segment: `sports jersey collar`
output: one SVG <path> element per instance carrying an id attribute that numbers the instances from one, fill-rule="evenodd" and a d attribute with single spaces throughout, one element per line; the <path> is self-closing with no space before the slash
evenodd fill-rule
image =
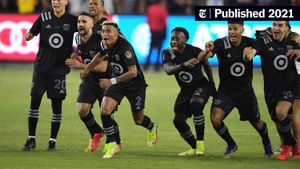
<path id="1" fill-rule="evenodd" d="M 58 17 L 54 14 L 54 11 L 51 11 L 51 15 L 57 19 L 61 19 L 65 17 L 67 13 L 66 11 L 62 16 Z"/>

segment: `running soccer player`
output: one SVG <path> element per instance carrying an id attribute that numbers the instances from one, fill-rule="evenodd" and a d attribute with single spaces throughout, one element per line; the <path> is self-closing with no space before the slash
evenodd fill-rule
<path id="1" fill-rule="evenodd" d="M 144 110 L 146 90 L 147 85 L 132 46 L 127 40 L 119 36 L 118 25 L 112 21 L 105 21 L 102 25 L 101 37 L 102 35 L 101 47 L 90 64 L 88 66 L 85 71 L 81 72 L 82 78 L 85 78 L 94 67 L 105 59 L 107 59 L 109 69 L 113 78 L 109 79 L 105 78 L 100 80 L 100 86 L 105 89 L 104 96 L 101 106 L 101 116 L 103 127 L 109 143 L 108 148 L 103 158 L 112 158 L 114 154 L 118 151 L 118 147 L 116 143 L 116 139 L 111 114 L 116 107 L 122 100 L 124 96 L 129 100 L 133 117 L 136 124 L 148 129 L 149 130 L 148 139 L 148 146 L 153 147 L 157 142 L 157 126 L 148 116 L 144 115 Z"/>
<path id="2" fill-rule="evenodd" d="M 229 115 L 233 108 L 237 108 L 240 115 L 240 121 L 249 121 L 259 134 L 261 136 L 264 149 L 265 155 L 272 156 L 273 153 L 270 139 L 268 135 L 268 131 L 266 123 L 261 120 L 259 110 L 257 99 L 252 86 L 253 72 L 253 60 L 246 61 L 243 57 L 243 52 L 244 48 L 253 46 L 255 40 L 249 37 L 241 36 L 244 30 L 243 21 L 228 21 L 228 36 L 213 41 L 207 42 L 204 55 L 199 57 L 209 57 L 209 52 L 216 54 L 219 62 L 219 74 L 220 82 L 217 94 L 213 101 L 211 111 L 211 121 L 214 128 L 221 138 L 226 141 L 227 147 L 224 154 L 224 158 L 229 158 L 238 148 L 236 143 L 230 134 L 228 129 L 224 123 L 224 119 Z"/>
<path id="3" fill-rule="evenodd" d="M 294 101 L 295 97 L 295 92 L 298 78 L 296 69 L 295 64 L 293 59 L 289 59 L 285 56 L 289 49 L 290 50 L 299 49 L 299 46 L 296 42 L 286 38 L 285 35 L 288 28 L 288 22 L 284 21 L 273 21 L 271 32 L 272 32 L 272 36 L 266 34 L 258 38 L 256 44 L 255 42 L 254 48 L 248 47 L 244 49 L 243 55 L 246 60 L 250 60 L 257 54 L 261 55 L 262 71 L 264 78 L 264 87 L 265 99 L 270 115 L 272 119 L 275 123 L 279 132 L 283 138 L 282 152 L 277 156 L 277 160 L 284 160 L 288 159 L 294 145 L 296 145 L 296 142 L 291 132 L 291 121 L 287 114 L 292 113 L 292 105 Z M 293 152 L 293 158 L 300 158 L 299 154 Z"/>
<path id="4" fill-rule="evenodd" d="M 65 64 L 65 60 L 69 57 L 72 52 L 73 33 L 76 32 L 77 17 L 66 13 L 65 8 L 68 2 L 67 0 L 51 0 L 53 11 L 43 12 L 34 23 L 30 30 L 26 33 L 25 38 L 28 41 L 39 34 L 40 34 L 40 41 L 38 53 L 34 63 L 34 67 L 31 92 L 31 97 L 30 108 L 28 116 L 28 122 L 29 132 L 28 137 L 22 151 L 28 151 L 35 148 L 36 144 L 35 140 L 36 136 L 36 130 L 39 114 L 39 107 L 44 93 L 47 92 L 47 96 L 50 100 L 51 98 L 52 108 L 51 133 L 47 150 L 51 151 L 56 149 L 56 140 L 60 127 L 62 116 L 62 103 L 66 95 L 66 75 L 70 70 Z"/>
<path id="5" fill-rule="evenodd" d="M 198 55 L 202 50 L 198 48 L 186 43 L 189 38 L 189 32 L 185 28 L 177 27 L 172 30 L 170 48 L 163 50 L 163 67 L 167 75 L 174 75 L 180 88 L 180 91 L 177 97 L 174 108 L 175 115 L 173 121 L 174 125 L 183 139 L 192 147 L 190 149 L 177 155 L 182 156 L 204 155 L 204 138 L 205 120 L 203 110 L 208 100 L 210 93 L 210 89 L 208 81 L 202 73 L 202 67 L 207 68 L 204 70 L 212 70 L 208 64 L 207 60 L 199 62 Z M 196 140 L 189 126 L 186 122 L 192 115 L 196 133 Z M 213 76 L 211 71 L 207 71 L 207 76 L 213 80 Z"/>

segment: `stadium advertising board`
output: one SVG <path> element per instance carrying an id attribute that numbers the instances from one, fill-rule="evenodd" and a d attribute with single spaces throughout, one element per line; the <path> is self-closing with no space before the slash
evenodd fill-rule
<path id="1" fill-rule="evenodd" d="M 39 38 L 34 38 L 32 41 L 26 42 L 23 37 L 27 29 L 29 29 L 38 15 L 28 15 L 0 14 L 0 61 L 5 61 L 32 62 L 35 58 L 38 48 Z M 227 25 L 226 21 L 195 21 L 194 16 L 170 16 L 168 18 L 167 37 L 163 44 L 163 48 L 169 47 L 170 31 L 177 26 L 186 27 L 190 34 L 190 38 L 188 42 L 203 49 L 206 41 L 213 40 L 227 35 Z M 122 32 L 130 42 L 132 42 L 139 60 L 142 65 L 145 62 L 148 54 L 150 43 L 150 33 L 145 16 L 115 16 L 111 17 L 118 22 Z M 244 26 L 245 28 L 244 36 L 254 37 L 255 30 L 261 30 L 271 26 L 271 21 L 246 21 Z M 300 33 L 300 21 L 291 21 L 292 30 Z M 212 65 L 216 65 L 218 60 L 214 57 L 209 60 Z M 260 66 L 260 61 L 259 57 L 255 57 L 254 62 L 256 66 Z M 152 53 L 152 56 L 156 55 L 157 50 Z M 153 56 L 151 62 L 154 62 L 155 58 Z"/>

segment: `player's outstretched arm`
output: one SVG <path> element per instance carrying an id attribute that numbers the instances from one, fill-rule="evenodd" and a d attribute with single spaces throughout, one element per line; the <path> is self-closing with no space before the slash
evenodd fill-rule
<path id="1" fill-rule="evenodd" d="M 127 81 L 132 79 L 136 77 L 137 75 L 137 69 L 136 65 L 133 65 L 128 67 L 128 71 L 125 73 L 117 77 L 109 79 L 100 79 L 99 82 L 100 87 L 105 89 L 106 88 L 110 87 L 110 86 L 118 83 Z"/>
<path id="2" fill-rule="evenodd" d="M 163 67 L 165 71 L 167 74 L 168 75 L 172 75 L 177 73 L 183 69 L 185 67 L 189 68 L 193 68 L 195 65 L 199 63 L 199 60 L 196 58 L 191 58 L 193 59 L 189 59 L 189 60 L 178 65 L 174 65 L 174 64 L 170 62 L 163 64 Z"/>
<path id="3" fill-rule="evenodd" d="M 34 36 L 30 31 L 26 33 L 24 37 L 26 41 L 31 41 L 29 40 L 33 39 Z"/>
<path id="4" fill-rule="evenodd" d="M 103 59 L 99 51 L 94 57 L 92 61 L 87 65 L 83 71 L 81 71 L 80 76 L 81 79 L 84 79 L 89 73 L 91 71 L 100 63 Z"/>
<path id="5" fill-rule="evenodd" d="M 214 54 L 212 52 L 214 48 L 214 43 L 213 41 L 209 41 L 205 43 L 205 50 L 200 52 L 198 55 L 198 60 L 203 61 L 201 60 L 206 60 Z"/>

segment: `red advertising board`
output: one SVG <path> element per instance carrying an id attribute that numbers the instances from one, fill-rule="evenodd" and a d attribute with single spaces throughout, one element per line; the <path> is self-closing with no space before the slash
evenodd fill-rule
<path id="1" fill-rule="evenodd" d="M 35 20 L 37 19 L 38 15 L 28 15 L 6 14 L 0 14 L 0 61 L 13 61 L 30 62 L 35 59 L 38 48 L 39 37 L 35 37 L 32 41 L 27 42 L 23 39 L 25 34 L 32 25 Z"/>

